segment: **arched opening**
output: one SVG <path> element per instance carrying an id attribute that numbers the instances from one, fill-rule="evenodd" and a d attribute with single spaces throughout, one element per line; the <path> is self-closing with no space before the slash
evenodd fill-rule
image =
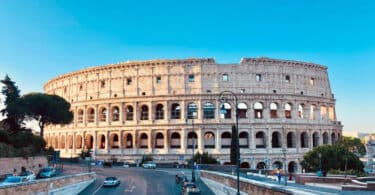
<path id="1" fill-rule="evenodd" d="M 295 148 L 296 146 L 296 142 L 295 133 L 293 132 L 289 132 L 287 135 L 287 147 L 290 148 Z"/>
<path id="2" fill-rule="evenodd" d="M 231 165 L 231 162 L 224 162 L 223 165 Z"/>
<path id="3" fill-rule="evenodd" d="M 119 148 L 120 145 L 119 141 L 119 137 L 116 133 L 112 133 L 110 136 L 110 141 L 109 145 L 110 143 L 110 148 Z"/>
<path id="4" fill-rule="evenodd" d="M 257 132 L 256 135 L 256 148 L 266 148 L 265 133 L 261 131 L 262 132 Z"/>
<path id="5" fill-rule="evenodd" d="M 308 136 L 306 132 L 303 132 L 301 135 L 300 139 L 301 143 L 300 141 L 301 145 L 301 148 L 308 148 Z"/>
<path id="6" fill-rule="evenodd" d="M 331 144 L 335 144 L 336 142 L 336 137 L 335 133 L 332 133 L 331 136 Z"/>
<path id="7" fill-rule="evenodd" d="M 197 119 L 198 114 L 197 109 L 198 111 L 197 106 L 195 103 L 189 103 L 187 107 L 187 115 L 188 119 Z"/>
<path id="8" fill-rule="evenodd" d="M 92 149 L 93 147 L 93 136 L 89 134 L 87 134 L 85 138 L 85 147 L 88 149 Z"/>
<path id="9" fill-rule="evenodd" d="M 220 106 L 220 118 L 225 119 L 230 119 L 231 117 L 231 105 L 228 103 L 222 103 Z"/>
<path id="10" fill-rule="evenodd" d="M 279 161 L 275 161 L 272 165 L 272 168 L 275 169 L 282 169 L 283 168 L 283 164 Z"/>
<path id="11" fill-rule="evenodd" d="M 107 120 L 107 109 L 105 107 L 101 107 L 103 108 L 100 108 L 100 122 L 106 122 Z"/>
<path id="12" fill-rule="evenodd" d="M 320 115 L 321 119 L 326 119 L 327 117 L 327 107 L 324 105 L 323 104 L 320 108 Z"/>
<path id="13" fill-rule="evenodd" d="M 188 141 L 187 145 L 188 143 L 188 148 L 193 148 L 194 145 L 194 148 L 197 148 L 197 134 L 194 132 L 189 132 L 187 138 L 187 143 Z"/>
<path id="14" fill-rule="evenodd" d="M 77 135 L 76 137 L 76 141 L 75 145 L 76 143 L 75 148 L 77 149 L 81 149 L 82 147 L 82 136 L 81 135 Z"/>
<path id="15" fill-rule="evenodd" d="M 156 139 L 155 148 L 164 148 L 164 138 L 163 134 L 159 132 L 159 133 L 156 134 Z"/>
<path id="16" fill-rule="evenodd" d="M 142 133 L 140 136 L 140 148 L 148 148 L 148 137 L 146 133 Z"/>
<path id="17" fill-rule="evenodd" d="M 180 148 L 181 146 L 181 137 L 179 133 L 175 132 L 174 131 L 171 135 L 171 148 Z"/>
<path id="18" fill-rule="evenodd" d="M 68 144 L 68 148 L 71 149 L 73 149 L 73 135 L 68 135 L 67 139 L 68 138 L 67 140 Z"/>
<path id="19" fill-rule="evenodd" d="M 204 135 L 204 148 L 215 148 L 215 137 L 213 132 L 206 132 Z"/>
<path id="20" fill-rule="evenodd" d="M 59 137 L 57 136 L 55 136 L 54 141 L 54 147 L 55 149 L 59 149 Z"/>
<path id="21" fill-rule="evenodd" d="M 158 104 L 156 105 L 155 118 L 156 120 L 160 120 L 164 119 L 164 106 L 162 104 Z"/>
<path id="22" fill-rule="evenodd" d="M 303 117 L 304 119 L 304 111 L 303 113 L 304 105 L 303 104 L 299 104 L 298 107 L 298 117 L 302 119 Z"/>
<path id="23" fill-rule="evenodd" d="M 149 113 L 148 106 L 147 105 L 143 105 L 141 108 L 141 113 L 140 120 L 148 120 L 149 116 L 149 115 L 148 111 Z"/>
<path id="24" fill-rule="evenodd" d="M 243 118 L 247 118 L 247 114 L 248 106 L 244 103 L 239 103 L 237 107 L 238 118 L 243 119 Z"/>
<path id="25" fill-rule="evenodd" d="M 289 173 L 293 173 L 297 172 L 298 168 L 297 163 L 293 161 L 291 161 L 290 163 L 289 161 L 288 167 L 288 171 Z"/>
<path id="26" fill-rule="evenodd" d="M 126 109 L 126 120 L 128 121 L 132 121 L 134 117 L 134 111 L 132 106 L 127 106 Z"/>
<path id="27" fill-rule="evenodd" d="M 221 143 L 222 143 L 221 147 L 224 148 L 230 148 L 231 144 L 231 133 L 229 132 L 225 132 L 221 134 Z"/>
<path id="28" fill-rule="evenodd" d="M 105 135 L 102 134 L 97 137 L 99 137 L 98 141 L 99 140 L 98 142 L 99 146 L 98 144 L 99 149 L 105 149 L 106 145 L 106 140 Z"/>
<path id="29" fill-rule="evenodd" d="M 257 119 L 262 119 L 263 117 L 263 104 L 259 102 L 255 102 L 257 103 L 254 103 L 254 117 Z"/>
<path id="30" fill-rule="evenodd" d="M 84 111 L 81 109 L 78 110 L 77 122 L 79 123 L 83 123 L 83 119 Z"/>
<path id="31" fill-rule="evenodd" d="M 310 120 L 315 120 L 316 119 L 315 115 L 316 109 L 316 105 L 311 105 L 310 108 Z"/>
<path id="32" fill-rule="evenodd" d="M 272 135 L 272 148 L 281 148 L 282 143 L 280 142 L 282 142 L 281 139 L 281 134 L 278 132 L 273 132 Z"/>
<path id="33" fill-rule="evenodd" d="M 112 109 L 112 121 L 119 121 L 119 115 L 120 111 L 119 113 L 119 107 L 117 106 L 113 106 Z"/>
<path id="34" fill-rule="evenodd" d="M 63 134 L 60 138 L 60 147 L 61 149 L 65 149 L 65 137 Z"/>
<path id="35" fill-rule="evenodd" d="M 328 134 L 329 133 L 325 132 L 323 134 L 323 144 L 328 144 Z"/>
<path id="36" fill-rule="evenodd" d="M 259 162 L 258 164 L 257 162 L 256 169 L 266 169 L 266 164 L 263 162 Z"/>
<path id="37" fill-rule="evenodd" d="M 171 110 L 171 119 L 180 119 L 181 117 L 181 108 L 179 104 L 178 103 L 174 103 L 173 105 L 172 103 Z"/>
<path id="38" fill-rule="evenodd" d="M 277 103 L 271 103 L 270 106 L 270 118 L 278 118 L 278 107 Z"/>
<path id="39" fill-rule="evenodd" d="M 319 133 L 318 132 L 314 132 L 313 135 L 312 139 L 313 137 L 313 147 L 315 147 L 319 146 Z"/>
<path id="40" fill-rule="evenodd" d="M 250 168 L 250 166 L 248 162 L 243 162 L 240 164 L 240 168 L 248 168 L 246 169 Z"/>
<path id="41" fill-rule="evenodd" d="M 92 123 L 95 122 L 95 110 L 92 108 L 88 108 L 87 113 L 87 119 L 88 123 Z"/>
<path id="42" fill-rule="evenodd" d="M 332 121 L 336 120 L 335 119 L 334 107 L 332 106 L 330 106 L 329 109 L 329 119 Z"/>
<path id="43" fill-rule="evenodd" d="M 249 146 L 249 142 L 248 140 L 249 136 L 247 132 L 241 132 L 239 135 L 239 147 L 242 148 L 248 148 Z"/>
<path id="44" fill-rule="evenodd" d="M 213 104 L 209 102 L 207 104 L 206 102 L 203 106 L 203 118 L 206 119 L 214 119 L 215 117 L 215 108 Z"/>
<path id="45" fill-rule="evenodd" d="M 291 113 L 292 107 L 290 103 L 286 103 L 284 107 L 285 118 L 290 119 L 292 118 L 292 114 Z"/>
<path id="46" fill-rule="evenodd" d="M 127 133 L 126 135 L 125 133 L 125 148 L 133 148 L 133 137 L 131 133 Z"/>

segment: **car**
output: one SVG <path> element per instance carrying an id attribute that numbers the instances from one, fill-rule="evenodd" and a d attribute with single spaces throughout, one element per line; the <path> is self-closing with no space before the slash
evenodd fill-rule
<path id="1" fill-rule="evenodd" d="M 23 178 L 19 176 L 8 176 L 1 184 L 0 182 L 0 186 L 5 186 L 15 184 L 21 183 L 26 181 L 25 178 Z"/>
<path id="2" fill-rule="evenodd" d="M 26 181 L 32 181 L 36 179 L 36 174 L 35 176 L 34 172 L 30 171 L 25 171 L 23 172 L 19 175 L 19 176 L 25 180 Z"/>
<path id="3" fill-rule="evenodd" d="M 128 162 L 124 162 L 123 165 L 124 168 L 129 168 L 130 166 Z"/>
<path id="4" fill-rule="evenodd" d="M 104 181 L 103 186 L 105 187 L 109 186 L 113 187 L 111 186 L 116 186 L 120 184 L 120 180 L 117 179 L 117 177 L 107 177 Z"/>
<path id="5" fill-rule="evenodd" d="M 195 183 L 189 182 L 184 182 L 182 189 L 183 190 L 183 194 L 186 195 L 200 194 L 201 192 L 199 188 L 197 187 Z"/>
<path id="6" fill-rule="evenodd" d="M 56 170 L 54 168 L 50 167 L 45 167 L 43 168 L 42 168 L 38 175 L 40 179 L 41 178 L 49 178 L 55 176 L 56 176 Z"/>
<path id="7" fill-rule="evenodd" d="M 156 164 L 154 162 L 150 161 L 143 163 L 143 166 L 142 164 L 143 168 L 148 169 L 155 169 L 156 168 Z"/>

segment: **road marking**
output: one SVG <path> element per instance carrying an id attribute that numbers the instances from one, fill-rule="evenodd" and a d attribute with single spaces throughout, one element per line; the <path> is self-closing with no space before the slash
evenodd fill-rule
<path id="1" fill-rule="evenodd" d="M 128 189 L 123 190 L 126 192 L 133 192 L 136 187 L 134 186 L 136 185 L 133 185 Z"/>
<path id="2" fill-rule="evenodd" d="M 157 192 L 160 192 L 160 184 L 157 184 Z"/>
<path id="3" fill-rule="evenodd" d="M 95 195 L 97 192 L 102 186 L 101 184 L 94 192 L 93 195 Z"/>

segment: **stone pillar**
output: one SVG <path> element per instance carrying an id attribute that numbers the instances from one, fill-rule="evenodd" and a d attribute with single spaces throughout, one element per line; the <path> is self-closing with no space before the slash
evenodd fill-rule
<path id="1" fill-rule="evenodd" d="M 203 146 L 204 143 L 203 138 L 203 133 L 202 129 L 198 127 L 196 131 L 197 137 L 197 143 L 198 145 L 197 150 L 199 151 L 194 151 L 196 152 L 200 151 L 198 152 L 202 153 L 204 147 Z"/>
<path id="2" fill-rule="evenodd" d="M 152 146 L 153 141 L 152 143 L 153 138 L 153 134 L 154 134 L 152 130 L 147 131 L 149 132 L 148 135 L 148 141 L 147 139 L 148 143 L 148 152 L 151 153 L 152 153 L 153 144 Z"/>
<path id="3" fill-rule="evenodd" d="M 72 142 L 73 140 L 73 150 L 71 151 L 74 155 L 76 151 L 76 132 L 73 132 L 72 140 L 73 138 Z"/>
<path id="4" fill-rule="evenodd" d="M 105 137 L 105 149 L 107 152 L 108 154 L 109 152 L 109 147 L 110 137 L 110 133 L 111 132 L 107 131 Z"/>
<path id="5" fill-rule="evenodd" d="M 133 137 L 132 135 L 133 149 L 133 154 L 137 154 L 138 148 L 138 144 L 137 139 L 138 137 L 137 132 L 138 131 L 134 130 L 132 132 Z"/>
<path id="6" fill-rule="evenodd" d="M 267 128 L 266 137 L 266 141 L 267 147 L 266 147 L 268 151 L 271 149 L 272 149 L 272 139 L 271 128 Z"/>
<path id="7" fill-rule="evenodd" d="M 95 122 L 96 126 L 98 126 L 100 117 L 99 108 L 97 103 L 95 106 Z"/>
<path id="8" fill-rule="evenodd" d="M 98 145 L 97 138 L 97 131 L 94 131 L 92 137 L 93 135 L 93 157 L 95 160 L 96 151 L 98 147 L 96 146 Z"/>
<path id="9" fill-rule="evenodd" d="M 164 141 L 163 139 L 164 143 L 164 151 L 167 155 L 170 147 L 169 146 L 169 132 L 168 134 L 169 130 L 167 129 L 165 130 L 164 131 Z"/>
<path id="10" fill-rule="evenodd" d="M 187 148 L 186 146 L 187 142 L 186 129 L 184 128 L 182 128 L 181 133 L 181 150 L 183 154 L 186 154 L 186 148 Z"/>
<path id="11" fill-rule="evenodd" d="M 249 134 L 251 142 L 250 142 L 249 146 L 252 152 L 255 148 L 256 149 L 255 134 L 256 133 L 253 127 L 250 128 L 250 132 Z"/>
<path id="12" fill-rule="evenodd" d="M 215 142 L 215 151 L 216 149 L 215 153 L 220 153 L 221 145 L 220 134 L 220 130 L 218 129 L 216 129 L 215 138 L 216 139 Z"/>

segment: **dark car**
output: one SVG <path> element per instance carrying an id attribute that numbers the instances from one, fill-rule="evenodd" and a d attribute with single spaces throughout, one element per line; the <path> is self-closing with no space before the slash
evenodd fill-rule
<path id="1" fill-rule="evenodd" d="M 56 170 L 54 168 L 50 167 L 45 167 L 39 172 L 38 177 L 41 178 L 48 178 L 56 176 Z"/>
<path id="2" fill-rule="evenodd" d="M 103 186 L 105 187 L 110 186 L 110 187 L 119 185 L 120 184 L 120 180 L 117 179 L 117 177 L 107 177 L 104 181 Z"/>

